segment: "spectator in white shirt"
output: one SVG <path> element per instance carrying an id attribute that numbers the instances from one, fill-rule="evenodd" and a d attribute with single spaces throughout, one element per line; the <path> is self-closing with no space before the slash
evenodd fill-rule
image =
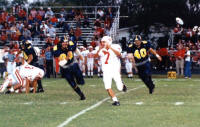
<path id="1" fill-rule="evenodd" d="M 191 78 L 191 53 L 188 46 L 186 48 L 185 61 L 185 78 Z"/>
<path id="2" fill-rule="evenodd" d="M 48 34 L 51 36 L 49 37 L 55 38 L 56 33 L 56 29 L 54 28 L 52 24 L 50 24 L 48 30 L 47 28 Z"/>
<path id="3" fill-rule="evenodd" d="M 45 18 L 47 19 L 52 17 L 54 14 L 50 7 L 48 7 L 48 9 L 45 14 Z"/>

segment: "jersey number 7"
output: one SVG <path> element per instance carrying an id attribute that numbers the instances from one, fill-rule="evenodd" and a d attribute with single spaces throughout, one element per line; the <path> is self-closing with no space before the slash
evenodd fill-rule
<path id="1" fill-rule="evenodd" d="M 108 60 L 110 56 L 110 53 L 106 51 L 103 51 L 104 55 L 108 55 L 107 56 L 105 63 L 106 64 L 108 64 Z"/>

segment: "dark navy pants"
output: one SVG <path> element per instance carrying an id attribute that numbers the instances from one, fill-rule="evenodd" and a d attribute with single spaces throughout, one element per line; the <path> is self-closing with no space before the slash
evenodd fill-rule
<path id="1" fill-rule="evenodd" d="M 151 75 L 151 67 L 150 62 L 148 62 L 143 65 L 137 67 L 138 69 L 138 74 L 141 79 L 145 84 L 149 89 L 150 87 L 150 89 L 155 87 L 155 86 L 152 80 Z"/>
<path id="2" fill-rule="evenodd" d="M 73 88 L 77 87 L 76 86 L 76 84 L 78 84 L 83 85 L 85 82 L 81 71 L 77 63 L 74 63 L 74 64 L 70 66 L 67 68 L 63 69 L 62 74 L 63 72 L 63 75 L 68 82 L 71 86 Z"/>

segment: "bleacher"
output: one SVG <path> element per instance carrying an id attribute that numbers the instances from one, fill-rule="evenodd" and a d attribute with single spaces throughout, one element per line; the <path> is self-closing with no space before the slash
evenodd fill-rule
<path id="1" fill-rule="evenodd" d="M 80 28 L 82 32 L 82 37 L 81 35 L 82 40 L 77 43 L 81 45 L 84 40 L 85 40 L 87 44 L 90 44 L 91 41 L 94 36 L 94 31 L 95 31 L 94 27 L 94 23 L 97 18 L 97 12 L 98 8 L 105 9 L 105 10 L 109 8 L 109 7 L 113 9 L 113 21 L 114 21 L 111 26 L 112 26 L 109 33 L 110 33 L 110 36 L 112 36 L 114 41 L 116 33 L 116 32 L 119 27 L 119 7 L 117 6 L 91 6 L 87 7 L 75 6 L 68 6 L 58 7 L 54 6 L 50 7 L 56 16 L 58 18 L 60 14 L 60 9 L 63 8 L 67 11 L 66 15 L 67 14 L 69 14 L 68 11 L 71 9 L 78 9 L 82 11 L 82 15 L 88 15 L 89 27 L 85 27 L 81 26 Z M 42 40 L 38 37 L 33 37 L 32 40 L 33 45 L 36 45 L 40 47 L 40 46 L 45 45 L 45 39 Z M 63 36 L 68 34 L 66 31 L 65 33 L 61 30 L 64 28 L 55 27 L 56 31 L 56 36 L 63 37 Z M 76 29 L 76 21 L 72 19 L 68 19 L 65 21 L 70 27 L 71 28 Z M 27 17 L 29 15 L 30 11 L 33 7 L 24 7 L 27 13 Z M 7 13 L 13 13 L 11 8 L 7 8 L 9 12 Z M 11 38 L 9 38 L 8 37 L 8 42 L 17 42 L 19 41 L 15 41 L 9 40 Z M 104 24 L 102 20 L 101 27 L 104 28 Z M 41 7 L 34 7 L 37 11 Z M 44 7 L 42 8 L 46 11 L 48 7 Z M 83 21 L 83 19 L 81 19 L 81 24 Z M 8 45 L 10 43 L 7 43 L 7 44 Z M 15 21 L 18 22 L 18 20 Z M 116 25 L 113 25 L 114 24 Z M 1 47 L 2 49 L 2 46 Z"/>

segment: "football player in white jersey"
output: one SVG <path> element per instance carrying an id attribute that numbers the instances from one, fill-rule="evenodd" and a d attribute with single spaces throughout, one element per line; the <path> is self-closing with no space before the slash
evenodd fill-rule
<path id="1" fill-rule="evenodd" d="M 5 92 L 6 88 L 10 86 L 11 86 L 10 92 L 14 92 L 14 90 L 16 90 L 20 88 L 26 88 L 26 94 L 27 92 L 28 94 L 30 85 L 33 85 L 35 87 L 33 92 L 35 93 L 36 92 L 36 88 L 37 80 L 39 80 L 44 77 L 44 72 L 43 70 L 39 68 L 28 64 L 23 58 L 19 56 L 16 60 L 17 62 L 23 64 L 19 66 L 14 69 L 13 73 L 8 76 L 5 80 L 3 84 L 0 88 L 0 93 L 1 93 Z M 13 86 L 15 87 L 12 87 Z"/>
<path id="2" fill-rule="evenodd" d="M 87 51 L 86 57 L 87 65 L 88 77 L 91 77 L 92 79 L 93 75 L 94 61 L 94 57 L 95 53 L 92 46 L 89 46 L 88 49 L 88 53 Z"/>
<path id="3" fill-rule="evenodd" d="M 0 87 L 0 93 L 3 93 L 8 89 L 6 88 L 10 88 L 9 92 L 8 90 L 7 93 L 13 92 L 18 89 L 25 86 L 24 84 L 26 84 L 26 80 L 23 80 L 21 76 L 20 77 L 18 70 L 17 72 L 17 68 L 15 68 L 13 72 L 14 73 L 9 74 L 5 79 L 3 83 Z"/>
<path id="4" fill-rule="evenodd" d="M 134 69 L 137 73 L 137 69 L 134 65 L 133 67 L 132 59 L 129 58 L 127 52 L 124 52 L 122 55 L 122 57 L 124 61 L 126 70 L 128 77 L 128 78 L 132 78 L 133 76 L 132 68 L 133 69 L 134 67 Z"/>
<path id="5" fill-rule="evenodd" d="M 5 49 L 6 54 L 5 52 L 4 58 L 6 65 L 6 69 L 8 74 L 11 74 L 16 67 L 16 62 L 14 61 L 15 57 L 15 56 L 12 45 L 6 50 Z"/>
<path id="6" fill-rule="evenodd" d="M 37 85 L 37 80 L 41 80 L 42 79 L 44 75 L 44 71 L 41 69 L 37 67 L 30 65 L 29 64 L 25 62 L 21 67 L 19 72 L 23 79 L 28 79 L 28 81 L 26 85 L 26 93 L 29 93 L 29 90 L 31 83 L 34 88 L 35 86 L 33 93 L 37 92 L 36 91 Z"/>
<path id="7" fill-rule="evenodd" d="M 113 78 L 119 91 L 122 91 L 123 89 L 124 93 L 127 89 L 126 86 L 122 83 L 120 71 L 121 69 L 121 65 L 119 57 L 121 56 L 121 52 L 122 50 L 120 46 L 121 45 L 116 44 L 112 44 L 112 38 L 108 36 L 104 36 L 101 41 L 101 43 L 99 46 L 99 48 L 96 53 L 96 57 L 98 57 L 99 56 L 101 61 L 103 73 L 103 80 L 105 88 L 107 91 L 109 95 L 112 99 L 113 101 L 112 105 L 117 106 L 121 105 L 120 104 L 115 94 L 111 88 L 112 82 L 112 80 Z"/>
<path id="8" fill-rule="evenodd" d="M 100 59 L 100 57 L 98 57 L 97 60 L 97 65 L 98 73 L 98 77 L 102 77 L 103 76 L 102 73 L 102 65 Z"/>
<path id="9" fill-rule="evenodd" d="M 83 46 L 79 46 L 81 47 L 78 49 L 80 49 L 80 53 L 83 57 L 83 59 L 79 59 L 78 63 L 84 77 L 86 76 L 85 71 L 86 73 L 86 69 L 85 65 L 86 61 L 85 62 L 86 52 Z"/>

